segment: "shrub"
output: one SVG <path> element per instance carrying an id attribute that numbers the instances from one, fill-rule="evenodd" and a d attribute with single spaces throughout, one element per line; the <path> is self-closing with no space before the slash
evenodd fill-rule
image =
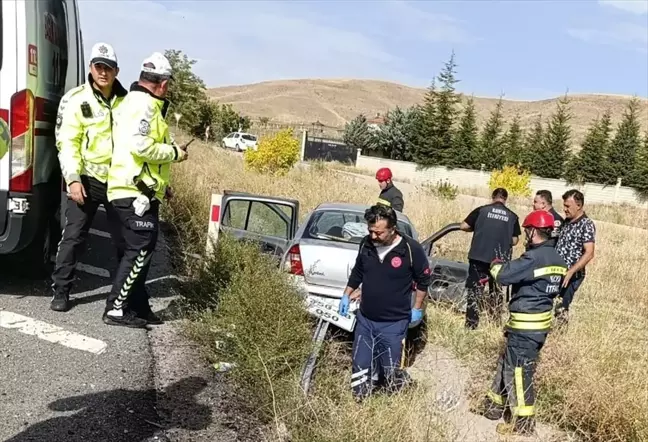
<path id="1" fill-rule="evenodd" d="M 438 179 L 437 184 L 430 189 L 431 193 L 440 199 L 447 200 L 455 200 L 459 192 L 458 186 L 452 185 L 447 179 L 444 181 Z"/>
<path id="2" fill-rule="evenodd" d="M 289 128 L 280 131 L 275 135 L 271 137 L 265 137 L 261 139 L 257 150 L 247 150 L 244 155 L 245 164 L 248 169 L 263 173 L 275 175 L 282 175 L 288 172 L 299 160 L 300 148 L 299 141 L 293 137 L 293 129 Z"/>
<path id="3" fill-rule="evenodd" d="M 510 196 L 514 196 L 529 197 L 531 194 L 531 186 L 530 188 L 531 177 L 530 172 L 519 169 L 514 166 L 506 166 L 500 170 L 496 170 L 492 172 L 489 181 L 489 187 L 491 191 L 497 188 L 506 188 Z"/>

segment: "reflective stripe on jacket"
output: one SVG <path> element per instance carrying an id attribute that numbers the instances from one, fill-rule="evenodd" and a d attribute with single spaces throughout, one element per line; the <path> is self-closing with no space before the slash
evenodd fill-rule
<path id="1" fill-rule="evenodd" d="M 128 95 L 115 114 L 115 150 L 108 180 L 108 200 L 137 197 L 142 193 L 136 186 L 136 182 L 140 180 L 153 192 L 158 200 L 162 201 L 169 182 L 169 165 L 179 157 L 175 142 L 171 139 L 165 117 L 169 105 L 169 101 L 155 96 L 145 88 L 134 82 Z"/>
<path id="2" fill-rule="evenodd" d="M 59 159 L 63 176 L 68 185 L 75 181 L 80 181 L 80 175 L 90 175 L 105 184 L 107 178 L 114 147 L 113 140 L 113 113 L 123 101 L 128 92 L 116 79 L 113 85 L 113 95 L 110 100 L 106 100 L 101 93 L 93 88 L 91 75 L 89 75 L 86 83 L 69 91 L 63 97 L 59 105 L 55 133 Z"/>
<path id="3" fill-rule="evenodd" d="M 8 152 L 11 140 L 8 124 L 2 119 L 0 119 L 0 159 L 2 159 L 5 155 Z"/>
<path id="4" fill-rule="evenodd" d="M 491 273 L 499 284 L 512 286 L 511 297 L 509 304 L 510 318 L 506 325 L 506 330 L 519 332 L 532 331 L 547 331 L 551 325 L 553 305 L 553 299 L 559 295 L 561 284 L 567 272 L 567 266 L 565 262 L 555 250 L 549 240 L 537 245 L 533 245 L 519 258 L 503 264 L 499 263 L 491 266 Z"/>

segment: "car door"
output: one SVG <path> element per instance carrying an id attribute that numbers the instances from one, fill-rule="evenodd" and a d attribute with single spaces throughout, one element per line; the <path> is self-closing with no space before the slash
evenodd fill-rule
<path id="1" fill-rule="evenodd" d="M 460 223 L 453 223 L 442 228 L 421 243 L 428 256 L 432 273 L 432 283 L 428 291 L 431 300 L 453 304 L 459 311 L 465 311 L 466 305 L 466 295 L 465 284 L 468 277 L 469 266 L 466 257 L 467 251 L 461 237 Z"/>
<path id="2" fill-rule="evenodd" d="M 262 252 L 280 258 L 287 252 L 289 245 L 294 237 L 297 230 L 299 215 L 299 202 L 296 200 L 284 198 L 251 194 L 242 192 L 224 191 L 222 197 L 220 216 L 220 231 L 228 233 L 240 240 L 248 240 L 259 244 Z"/>

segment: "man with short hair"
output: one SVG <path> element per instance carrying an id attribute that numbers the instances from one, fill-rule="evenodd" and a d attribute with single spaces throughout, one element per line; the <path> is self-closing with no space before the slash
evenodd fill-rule
<path id="1" fill-rule="evenodd" d="M 392 208 L 397 211 L 402 212 L 404 208 L 403 194 L 394 184 L 392 180 L 393 176 L 391 170 L 388 168 L 380 168 L 376 174 L 376 180 L 378 181 L 381 191 L 377 202 Z"/>
<path id="2" fill-rule="evenodd" d="M 407 385 L 408 376 L 400 367 L 403 347 L 410 324 L 422 320 L 424 299 L 431 280 L 429 262 L 424 249 L 417 241 L 397 231 L 397 213 L 391 208 L 378 204 L 366 210 L 365 217 L 370 233 L 361 240 L 356 261 L 339 305 L 339 313 L 346 317 L 351 299 L 360 296 L 360 305 L 357 311 L 353 346 L 352 389 L 354 397 L 359 401 L 370 395 L 373 389 L 372 380 L 382 374 L 388 386 L 397 390 Z M 416 283 L 416 299 L 412 307 L 412 291 Z M 372 372 L 376 361 L 378 366 L 376 374 Z M 362 283 L 362 291 L 359 295 L 356 290 Z"/>
<path id="3" fill-rule="evenodd" d="M 562 280 L 567 272 L 566 264 L 549 241 L 554 227 L 553 217 L 546 210 L 538 210 L 528 214 L 523 223 L 527 246 L 527 251 L 519 258 L 506 263 L 496 260 L 491 263 L 490 273 L 498 283 L 512 287 L 512 293 L 509 305 L 510 316 L 505 326 L 506 346 L 498 361 L 496 374 L 490 390 L 482 403 L 482 414 L 492 420 L 498 420 L 503 417 L 506 409 L 510 409 L 512 417 L 510 424 L 498 424 L 497 433 L 531 435 L 535 430 L 535 396 L 533 381 L 537 359 L 551 327 L 553 300 L 560 290 Z"/>
<path id="4" fill-rule="evenodd" d="M 117 57 L 113 48 L 105 43 L 96 43 L 91 50 L 90 71 L 86 83 L 69 91 L 61 100 L 58 111 L 55 134 L 62 174 L 69 190 L 65 215 L 66 223 L 58 250 L 55 269 L 52 275 L 53 298 L 49 307 L 55 311 L 67 311 L 70 307 L 69 296 L 77 263 L 83 252 L 90 228 L 99 206 L 103 205 L 106 211 L 112 240 L 116 247 L 119 260 L 123 250 L 123 243 L 118 226 L 120 221 L 107 198 L 107 179 L 114 148 L 113 131 L 113 114 L 120 106 L 127 94 L 126 90 L 116 78 L 119 72 Z"/>
<path id="5" fill-rule="evenodd" d="M 587 264 L 594 258 L 596 229 L 594 222 L 587 215 L 584 211 L 584 194 L 576 189 L 572 189 L 563 194 L 563 205 L 566 217 L 556 247 L 557 252 L 562 256 L 569 268 L 563 282 L 563 288 L 561 293 L 562 301 L 557 307 L 557 318 L 561 324 L 567 323 L 569 318 L 569 309 L 575 294 L 581 285 L 585 277 Z"/>
<path id="6" fill-rule="evenodd" d="M 564 221 L 563 217 L 552 207 L 552 193 L 548 190 L 538 190 L 535 195 L 533 203 L 533 210 L 545 210 L 552 214 L 554 221 L 554 228 L 552 232 L 552 236 L 549 243 L 556 246 L 561 227 Z"/>
<path id="7" fill-rule="evenodd" d="M 170 102 L 165 98 L 172 78 L 172 69 L 166 57 L 156 52 L 142 63 L 139 81 L 133 84 L 128 95 L 115 117 L 115 150 L 108 178 L 108 198 L 118 214 L 125 242 L 125 250 L 114 279 L 113 287 L 108 297 L 103 319 L 106 324 L 139 328 L 151 324 L 162 324 L 161 320 L 152 311 L 148 301 L 145 284 L 151 258 L 157 242 L 159 223 L 159 207 L 168 190 L 170 163 L 186 160 L 186 146 L 179 146 L 171 139 L 165 118 Z"/>
<path id="8" fill-rule="evenodd" d="M 512 248 L 518 243 L 521 233 L 518 216 L 505 205 L 508 197 L 508 192 L 503 188 L 496 188 L 492 194 L 492 203 L 478 207 L 471 212 L 461 224 L 461 230 L 468 232 L 474 232 L 468 257 L 469 261 L 469 272 L 466 284 L 467 293 L 466 328 L 471 329 L 477 329 L 479 322 L 479 304 L 483 303 L 491 315 L 497 315 L 501 307 L 502 296 L 489 273 L 490 263 L 496 258 L 507 261 L 511 258 Z M 488 299 L 484 299 L 484 280 L 488 281 L 489 289 Z"/>

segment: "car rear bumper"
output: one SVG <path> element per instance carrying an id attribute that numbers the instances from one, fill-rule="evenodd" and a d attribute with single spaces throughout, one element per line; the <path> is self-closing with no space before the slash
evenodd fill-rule
<path id="1" fill-rule="evenodd" d="M 0 238 L 0 255 L 14 253 L 18 252 L 27 246 L 32 240 L 36 230 L 32 220 L 33 216 L 28 212 L 24 214 L 6 213 L 6 223 L 4 232 Z"/>

